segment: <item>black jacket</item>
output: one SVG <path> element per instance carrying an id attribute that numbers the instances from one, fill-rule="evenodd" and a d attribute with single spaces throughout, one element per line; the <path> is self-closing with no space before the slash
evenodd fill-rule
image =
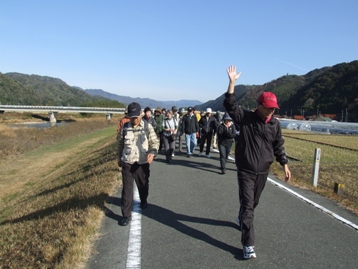
<path id="1" fill-rule="evenodd" d="M 212 133 L 216 131 L 216 119 L 212 116 L 211 115 L 208 119 L 205 114 L 205 116 L 201 117 L 201 119 L 199 121 L 199 128 L 201 128 L 202 133 L 206 134 L 208 133 Z"/>
<path id="2" fill-rule="evenodd" d="M 183 116 L 182 123 L 182 132 L 186 134 L 190 134 L 199 132 L 199 125 L 196 117 L 194 113 L 190 118 L 190 114 L 188 112 L 187 114 Z"/>
<path id="3" fill-rule="evenodd" d="M 269 172 L 270 166 L 276 156 L 276 160 L 282 165 L 289 163 L 283 146 L 284 140 L 282 136 L 280 123 L 277 119 L 273 118 L 266 124 L 259 116 L 256 112 L 250 111 L 244 111 L 236 102 L 236 98 L 235 94 L 230 94 L 226 93 L 225 95 L 224 106 L 234 122 L 240 126 L 240 134 L 236 145 L 235 156 L 236 164 L 239 170 L 257 174 L 264 174 Z"/>
<path id="4" fill-rule="evenodd" d="M 218 143 L 225 146 L 231 146 L 233 141 L 233 137 L 234 139 L 236 135 L 236 129 L 234 125 L 235 124 L 231 124 L 228 129 L 223 122 L 218 126 L 217 131 Z"/>

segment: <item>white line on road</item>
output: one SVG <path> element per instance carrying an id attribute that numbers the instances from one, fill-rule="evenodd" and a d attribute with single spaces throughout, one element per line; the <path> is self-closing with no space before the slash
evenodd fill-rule
<path id="1" fill-rule="evenodd" d="M 327 214 L 333 217 L 342 222 L 348 226 L 356 230 L 358 230 L 358 225 L 357 225 L 342 217 L 336 214 L 322 206 L 310 200 L 288 188 L 277 182 L 268 177 L 268 181 L 273 184 L 282 189 L 290 193 L 300 199 L 306 202 Z"/>
<path id="2" fill-rule="evenodd" d="M 141 268 L 141 215 L 140 200 L 138 190 L 135 183 L 134 186 L 134 201 L 132 213 L 132 221 L 130 222 L 130 226 L 128 246 L 126 266 L 127 269 L 137 269 Z"/>

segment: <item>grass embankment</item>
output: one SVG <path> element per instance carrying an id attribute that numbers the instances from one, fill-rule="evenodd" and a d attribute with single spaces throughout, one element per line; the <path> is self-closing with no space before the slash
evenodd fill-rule
<path id="1" fill-rule="evenodd" d="M 321 135 L 287 130 L 283 130 L 283 134 L 285 138 L 285 148 L 288 155 L 301 161 L 291 161 L 289 165 L 292 175 L 291 184 L 312 190 L 338 202 L 343 206 L 358 214 L 358 136 L 336 135 Z M 312 185 L 314 154 L 315 148 L 321 148 L 321 153 L 318 185 L 316 189 Z M 340 197 L 333 192 L 335 183 L 345 184 L 343 197 Z M 280 164 L 274 163 L 270 169 L 276 174 L 282 175 Z"/>
<path id="2" fill-rule="evenodd" d="M 0 171 L 0 268 L 81 268 L 90 250 L 90 238 L 95 235 L 102 219 L 104 214 L 103 208 L 106 199 L 120 183 L 115 150 L 115 139 L 116 121 L 109 127 L 105 120 L 95 122 L 93 119 L 85 124 L 74 124 L 43 130 L 30 129 L 20 130 L 3 130 L 0 134 L 2 143 L 1 148 L 13 140 L 21 144 L 13 150 L 9 145 L 7 151 L 2 151 Z M 22 147 L 27 144 L 32 144 L 23 153 Z M 47 142 L 37 141 L 48 138 Z M 50 145 L 39 146 L 46 143 Z"/>

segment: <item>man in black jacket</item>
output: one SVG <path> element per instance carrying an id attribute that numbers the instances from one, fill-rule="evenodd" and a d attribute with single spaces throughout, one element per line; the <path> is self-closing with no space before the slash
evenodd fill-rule
<path id="1" fill-rule="evenodd" d="M 216 130 L 216 119 L 212 116 L 212 112 L 211 108 L 207 108 L 206 111 L 205 115 L 200 118 L 199 123 L 199 127 L 201 130 L 200 145 L 200 149 L 199 156 L 203 156 L 203 150 L 205 142 L 206 144 L 206 157 L 210 159 L 210 149 L 212 141 L 213 134 Z"/>
<path id="2" fill-rule="evenodd" d="M 187 151 L 187 156 L 190 157 L 193 153 L 197 144 L 196 136 L 199 131 L 199 125 L 196 117 L 194 113 L 194 109 L 192 107 L 188 107 L 188 112 L 184 117 L 183 115 L 182 124 L 182 132 L 185 136 L 186 145 Z"/>
<path id="3" fill-rule="evenodd" d="M 258 205 L 260 196 L 264 188 L 269 171 L 270 166 L 275 159 L 282 165 L 285 175 L 285 181 L 291 180 L 291 173 L 287 165 L 288 160 L 283 147 L 284 141 L 281 132 L 280 124 L 277 119 L 273 118 L 273 113 L 278 106 L 276 96 L 270 92 L 264 92 L 258 99 L 258 108 L 254 111 L 244 111 L 236 102 L 236 97 L 234 93 L 234 88 L 236 81 L 240 76 L 242 72 L 236 73 L 236 66 L 230 66 L 227 70 L 229 78 L 229 84 L 227 92 L 225 95 L 224 106 L 234 122 L 240 126 L 240 135 L 236 144 L 235 157 L 237 168 L 237 174 L 239 189 L 240 208 L 239 215 L 237 220 L 240 226 L 242 233 L 241 242 L 243 246 L 244 259 L 256 258 L 254 247 L 255 238 L 253 222 L 254 218 L 254 208 Z"/>

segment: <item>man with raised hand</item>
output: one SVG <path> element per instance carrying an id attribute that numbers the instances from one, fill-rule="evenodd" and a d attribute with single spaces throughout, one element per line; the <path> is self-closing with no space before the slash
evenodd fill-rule
<path id="1" fill-rule="evenodd" d="M 256 258 L 256 254 L 254 249 L 255 237 L 253 222 L 254 218 L 254 209 L 258 205 L 260 196 L 265 186 L 269 171 L 270 166 L 275 159 L 282 165 L 285 175 L 285 180 L 289 181 L 292 176 L 287 164 L 288 160 L 283 146 L 284 142 L 279 121 L 273 117 L 275 109 L 279 108 L 276 96 L 270 92 L 264 92 L 258 97 L 257 104 L 257 108 L 253 111 L 245 111 L 237 104 L 234 89 L 236 81 L 240 76 L 241 72 L 236 73 L 236 66 L 230 66 L 227 70 L 229 81 L 228 89 L 225 95 L 224 106 L 232 119 L 236 123 L 240 126 L 240 132 L 235 151 L 235 157 L 237 169 L 237 175 L 239 190 L 240 208 L 237 220 L 242 232 L 241 241 L 243 248 L 243 254 L 245 259 Z"/>

